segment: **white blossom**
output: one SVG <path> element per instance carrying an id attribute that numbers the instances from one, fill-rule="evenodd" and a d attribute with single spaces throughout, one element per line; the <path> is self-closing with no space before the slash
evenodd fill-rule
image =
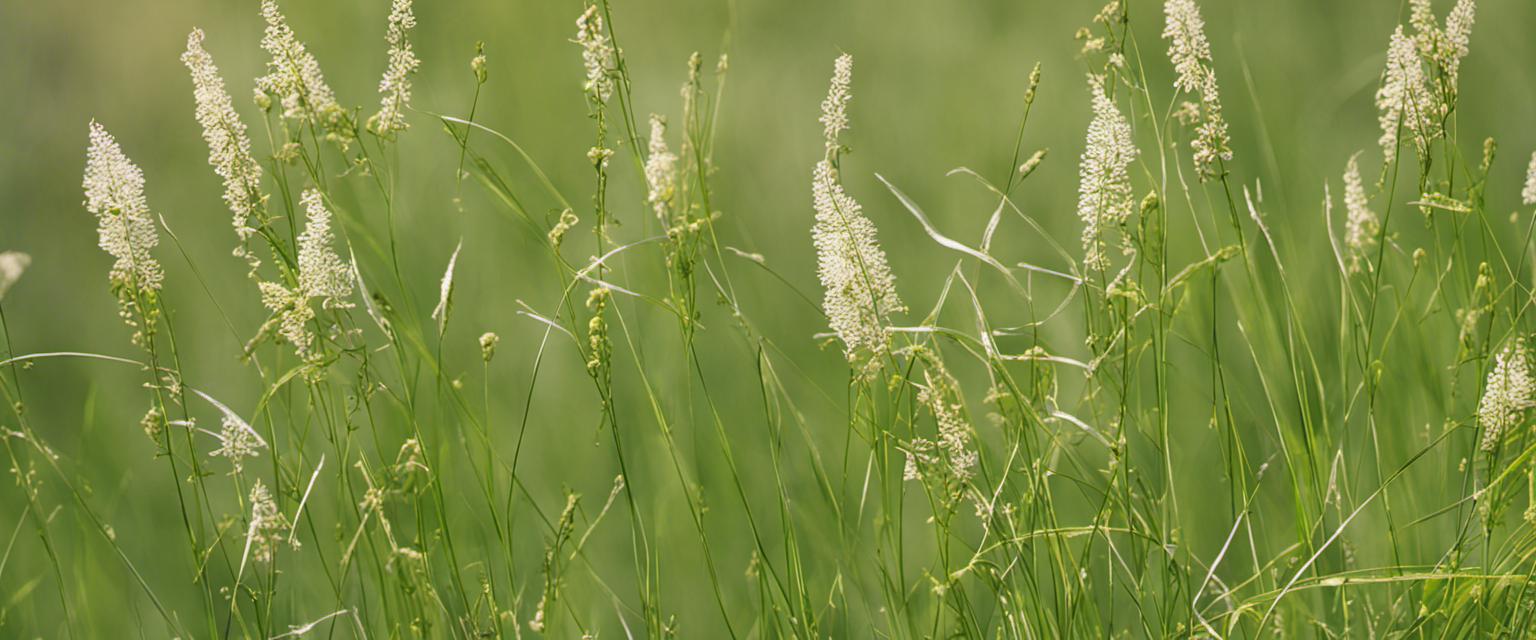
<path id="1" fill-rule="evenodd" d="M 276 329 L 279 335 L 293 346 L 298 356 L 305 361 L 312 361 L 315 355 L 311 349 L 312 337 L 308 324 L 315 318 L 314 310 L 308 303 L 307 297 L 298 289 L 291 289 L 279 283 L 263 281 L 258 283 L 262 304 L 274 314 L 272 322 L 276 322 Z"/>
<path id="2" fill-rule="evenodd" d="M 247 546 L 254 560 L 261 563 L 270 563 L 275 557 L 276 549 L 283 541 L 291 525 L 287 517 L 278 508 L 270 493 L 261 480 L 257 478 L 250 493 L 251 513 L 247 538 Z"/>
<path id="3" fill-rule="evenodd" d="M 1536 205 L 1536 152 L 1533 152 L 1527 173 L 1525 184 L 1521 194 L 1523 204 L 1528 205 Z"/>
<path id="4" fill-rule="evenodd" d="M 1161 36 L 1170 41 L 1169 56 L 1178 74 L 1174 84 L 1177 90 L 1188 93 L 1197 93 L 1200 98 L 1197 110 L 1180 118 L 1188 122 L 1199 121 L 1195 137 L 1191 142 L 1194 163 L 1202 178 L 1220 175 L 1221 171 L 1218 161 L 1230 161 L 1232 157 L 1228 125 L 1224 119 L 1209 43 L 1204 31 L 1204 21 L 1194 0 L 1168 0 L 1165 4 L 1165 28 Z"/>
<path id="5" fill-rule="evenodd" d="M 821 106 L 822 113 L 820 121 L 824 128 L 824 136 L 829 150 L 836 146 L 839 135 L 848 128 L 847 106 L 851 99 L 850 87 L 853 60 L 851 54 L 842 54 L 836 60 L 828 94 Z"/>
<path id="6" fill-rule="evenodd" d="M 1426 146 L 1430 137 L 1431 123 L 1429 112 L 1435 102 L 1427 90 L 1422 65 L 1414 44 L 1400 25 L 1391 37 L 1382 83 L 1376 94 L 1376 102 L 1379 112 L 1379 122 L 1382 132 L 1379 143 L 1388 162 L 1395 156 L 1399 140 L 1399 130 L 1405 130 L 1413 134 L 1420 147 Z"/>
<path id="7" fill-rule="evenodd" d="M 1536 405 L 1536 381 L 1532 380 L 1529 365 L 1529 352 L 1522 338 L 1513 342 L 1496 355 L 1494 369 L 1489 373 L 1483 395 L 1478 406 L 1478 419 L 1484 430 L 1482 447 L 1485 451 L 1494 449 L 1505 432 L 1519 426 L 1524 421 L 1525 411 Z"/>
<path id="8" fill-rule="evenodd" d="M 613 76 L 617 67 L 616 53 L 604 31 L 603 19 L 596 4 L 587 8 L 576 21 L 577 33 L 574 42 L 582 47 L 583 64 L 586 70 L 586 81 L 583 89 L 598 103 L 607 103 L 615 87 Z"/>
<path id="9" fill-rule="evenodd" d="M 1443 28 L 1439 23 L 1429 0 L 1411 0 L 1410 26 L 1414 29 L 1414 41 L 1418 50 L 1424 59 L 1440 67 L 1445 73 L 1450 85 L 1455 86 L 1458 77 L 1460 62 L 1469 53 L 1470 33 L 1475 20 L 1475 2 L 1471 0 L 1459 0 L 1447 16 Z"/>
<path id="10" fill-rule="evenodd" d="M 305 208 L 307 219 L 305 229 L 298 237 L 298 266 L 300 286 L 305 296 L 312 298 L 320 298 L 326 308 L 343 308 L 351 306 L 346 300 L 352 293 L 352 273 L 332 247 L 331 213 L 325 204 L 320 190 L 311 188 L 302 193 L 301 201 Z"/>
<path id="11" fill-rule="evenodd" d="M 267 25 L 260 45 L 271 57 L 268 63 L 268 74 L 256 79 L 258 92 L 270 99 L 277 99 L 282 107 L 284 116 L 291 119 L 304 119 L 328 128 L 337 128 L 346 113 L 336 101 L 334 94 L 325 81 L 317 60 L 296 37 L 274 0 L 262 0 L 261 11 Z"/>
<path id="12" fill-rule="evenodd" d="M 1196 92 L 1201 90 L 1202 78 L 1206 73 L 1205 65 L 1211 62 L 1210 46 L 1204 32 L 1204 21 L 1194 0 L 1168 0 L 1165 4 L 1165 28 L 1161 37 L 1170 40 L 1169 56 L 1178 74 L 1174 87 L 1183 92 Z"/>
<path id="13" fill-rule="evenodd" d="M 844 191 L 833 162 L 836 137 L 828 139 L 828 157 L 818 162 L 813 170 L 812 189 L 815 218 L 812 234 L 818 257 L 818 275 L 824 290 L 823 307 L 833 331 L 843 343 L 845 356 L 851 363 L 864 359 L 867 367 L 878 367 L 878 359 L 889 351 L 889 338 L 885 317 L 906 310 L 895 290 L 895 280 L 878 240 L 876 227 L 862 212 L 860 205 Z M 850 98 L 851 57 L 845 54 L 838 58 L 828 96 L 822 105 L 822 120 L 828 134 L 834 136 L 846 127 L 845 107 Z"/>
<path id="14" fill-rule="evenodd" d="M 970 446 L 972 427 L 965 418 L 958 383 L 936 357 L 927 359 L 929 365 L 924 371 L 924 384 L 918 389 L 917 400 L 934 416 L 939 436 L 934 440 L 918 438 L 911 441 L 904 471 L 904 478 L 910 480 L 923 478 L 923 468 L 940 468 L 956 479 L 963 481 L 972 477 L 978 458 L 976 453 Z"/>
<path id="15" fill-rule="evenodd" d="M 845 355 L 851 362 L 868 355 L 871 364 L 889 348 L 885 317 L 906 310 L 895 291 L 895 279 L 888 266 L 886 256 L 878 243 L 876 226 L 862 214 L 860 205 L 845 193 L 830 162 L 822 159 L 814 168 L 812 190 L 816 215 L 812 234 L 818 257 L 818 275 L 824 290 L 823 308 L 832 329 L 843 343 Z"/>
<path id="16" fill-rule="evenodd" d="M 1369 208 L 1368 201 L 1360 174 L 1357 160 L 1359 153 L 1350 156 L 1343 178 L 1344 189 L 1344 201 L 1347 212 L 1345 236 L 1345 243 L 1350 253 L 1349 268 L 1352 273 L 1360 271 L 1366 249 L 1375 244 L 1379 225 L 1376 214 Z"/>
<path id="17" fill-rule="evenodd" d="M 454 278 L 457 260 L 463 244 L 461 239 L 451 256 L 440 282 L 440 297 L 438 303 L 431 314 L 431 318 L 437 321 L 439 333 L 445 332 L 448 318 L 451 312 L 454 289 Z"/>
<path id="18" fill-rule="evenodd" d="M 260 216 L 265 197 L 261 190 L 262 169 L 252 155 L 246 127 L 239 117 L 211 55 L 203 49 L 204 33 L 199 29 L 195 29 L 188 35 L 187 48 L 180 58 L 190 72 L 194 88 L 195 116 L 203 130 L 203 137 L 209 149 L 209 162 L 224 182 L 224 201 L 233 214 L 233 225 L 241 244 L 237 254 L 246 255 L 244 244 L 254 232 L 250 218 Z"/>
<path id="19" fill-rule="evenodd" d="M 109 275 L 112 284 L 125 290 L 151 291 L 160 289 L 163 278 L 161 267 L 150 251 L 158 244 L 158 235 L 148 207 L 144 192 L 144 178 L 141 170 L 128 159 L 111 135 L 99 123 L 92 121 L 90 125 L 90 141 L 83 184 L 86 199 L 83 206 L 98 219 L 99 246 L 116 260 Z"/>
<path id="20" fill-rule="evenodd" d="M 222 446 L 210 453 L 211 456 L 228 458 L 232 466 L 232 474 L 240 473 L 243 469 L 243 459 L 259 456 L 260 443 L 250 427 L 241 423 L 238 419 L 230 415 L 226 415 L 222 417 L 221 429 L 218 436 Z"/>
<path id="21" fill-rule="evenodd" d="M 3 299 L 8 290 L 20 279 L 23 273 L 31 263 L 31 257 L 25 253 L 13 251 L 0 252 L 0 299 Z"/>
<path id="22" fill-rule="evenodd" d="M 1469 52 L 1470 34 L 1475 18 L 1475 0 L 1459 0 L 1446 18 L 1444 32 L 1444 49 L 1441 62 L 1453 86 L 1458 80 L 1460 62 Z"/>
<path id="23" fill-rule="evenodd" d="M 1085 149 L 1080 157 L 1078 214 L 1084 225 L 1082 236 L 1086 264 L 1091 268 L 1104 269 L 1108 264 L 1103 235 L 1107 230 L 1122 223 L 1129 218 L 1134 208 L 1128 169 L 1138 154 L 1129 124 L 1106 94 L 1101 79 L 1089 76 L 1094 116 L 1087 130 Z"/>
<path id="24" fill-rule="evenodd" d="M 408 36 L 409 32 L 416 24 L 411 0 L 394 0 L 389 18 L 386 39 L 389 45 L 387 66 L 379 86 L 381 97 L 380 110 L 370 119 L 370 126 L 375 132 L 386 136 L 406 130 L 409 126 L 405 119 L 404 112 L 409 106 L 411 99 L 411 76 L 420 65 Z"/>
<path id="25" fill-rule="evenodd" d="M 677 173 L 678 157 L 669 150 L 665 137 L 666 125 L 665 119 L 653 113 L 650 118 L 650 133 L 647 158 L 645 165 L 645 175 L 648 189 L 647 200 L 656 215 L 664 225 L 668 224 L 668 211 L 676 191 L 678 178 Z"/>
<path id="26" fill-rule="evenodd" d="M 312 349 L 313 335 L 309 324 L 316 316 L 310 300 L 318 298 L 324 308 L 346 308 L 352 306 L 347 300 L 352 294 L 353 273 L 332 248 L 333 237 L 330 227 L 331 212 L 325 207 L 322 194 L 311 187 L 300 196 L 307 213 L 306 228 L 299 236 L 297 287 L 293 288 L 274 282 L 259 282 L 263 305 L 273 312 L 278 334 L 291 344 L 300 358 L 306 361 L 314 361 L 319 355 Z"/>

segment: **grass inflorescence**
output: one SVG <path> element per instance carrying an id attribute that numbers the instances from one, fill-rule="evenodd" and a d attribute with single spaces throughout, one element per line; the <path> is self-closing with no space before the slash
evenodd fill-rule
<path id="1" fill-rule="evenodd" d="M 737 123 L 722 117 L 732 58 L 694 53 L 674 66 L 676 90 L 649 91 L 623 49 L 624 6 L 588 0 L 572 13 L 562 65 L 588 130 L 568 144 L 583 177 L 546 169 L 541 153 L 487 122 L 483 88 L 504 78 L 484 43 L 453 67 L 471 102 L 441 112 L 416 105 L 428 94 L 417 26 L 412 0 L 389 2 L 377 109 L 370 114 L 330 86 L 305 26 L 261 0 L 263 69 L 248 104 L 234 97 L 214 58 L 226 36 L 193 28 L 182 54 L 211 175 L 220 181 L 234 236 L 176 235 L 179 213 L 156 208 L 155 173 L 132 160 L 147 136 L 115 126 L 110 104 L 89 124 L 83 190 L 124 332 L 114 352 L 35 347 L 4 318 L 47 311 L 1 305 L 5 453 L 15 481 L 1 503 L 10 528 L 0 558 L 0 632 L 65 637 L 121 635 L 128 623 L 152 637 L 998 637 L 1527 637 L 1536 633 L 1536 392 L 1530 351 L 1536 154 L 1517 183 L 1496 179 L 1496 141 L 1468 139 L 1458 115 L 1477 7 L 1458 0 L 1442 18 L 1429 0 L 1410 0 L 1400 25 L 1387 24 L 1370 128 L 1353 154 L 1312 158 L 1331 178 L 1306 188 L 1316 206 L 1265 198 L 1265 181 L 1279 181 L 1247 60 L 1211 33 L 1197 0 L 1110 1 L 1077 32 L 1077 67 L 1021 72 L 1016 129 L 985 142 L 1005 147 L 1006 166 L 950 171 L 985 207 L 964 224 L 924 209 L 934 191 L 886 178 L 896 160 L 853 153 L 874 132 L 860 103 L 854 51 L 833 55 L 821 104 L 785 105 L 823 136 L 799 166 L 750 168 L 796 175 L 801 210 L 728 210 L 717 152 Z M 132 388 L 133 410 L 103 409 L 112 447 L 54 448 L 65 431 L 30 406 L 51 398 L 28 378 L 61 366 Z M 444 146 L 456 161 L 431 206 L 510 229 L 531 252 L 519 273 L 482 277 L 500 247 L 446 223 L 431 237 L 402 224 L 423 205 L 401 188 L 442 173 L 403 150 L 407 140 Z M 1078 148 L 1047 154 L 1032 116 L 1045 103 L 1082 115 Z M 747 238 L 731 217 L 761 215 L 795 230 L 804 246 L 785 252 Z M 193 247 L 230 247 L 242 287 L 210 287 Z M 0 299 L 39 268 L 26 253 L 0 253 Z M 1046 211 L 1022 201 L 1025 190 L 1063 193 L 1077 211 Z M 202 299 L 218 312 L 217 341 L 180 311 Z M 143 519 L 114 508 L 120 496 L 159 505 Z M 480 295 L 515 300 L 515 314 L 487 314 Z M 785 332 L 786 317 L 820 326 L 814 336 Z M 120 466 L 120 486 L 102 485 L 101 461 Z M 814 265 L 784 268 L 782 256 L 815 252 Z M 1080 245 L 1052 231 L 1075 227 Z"/>

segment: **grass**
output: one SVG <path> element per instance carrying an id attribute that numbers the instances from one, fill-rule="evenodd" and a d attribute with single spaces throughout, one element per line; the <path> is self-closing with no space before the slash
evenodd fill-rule
<path id="1" fill-rule="evenodd" d="M 15 482 L 0 495 L 0 630 L 15 636 L 332 637 L 1524 637 L 1533 633 L 1536 502 L 1536 385 L 1528 379 L 1533 216 L 1522 147 L 1506 160 L 1479 99 L 1503 57 L 1458 52 L 1456 18 L 1404 27 L 1425 39 L 1355 93 L 1377 95 L 1331 105 L 1362 112 L 1323 134 L 1350 141 L 1313 150 L 1281 126 L 1285 88 L 1265 84 L 1289 60 L 1250 58 L 1214 1 L 1207 26 L 1162 38 L 1165 12 L 1187 21 L 1192 2 L 1112 4 L 1085 22 L 1063 65 L 991 62 L 1017 91 L 986 108 L 994 129 L 958 169 L 881 138 L 902 102 L 867 98 L 923 94 L 856 47 L 838 60 L 814 148 L 819 77 L 795 75 L 800 103 L 732 109 L 762 68 L 736 3 L 727 3 L 719 56 L 694 54 L 654 72 L 643 61 L 660 39 L 638 9 L 601 0 L 562 12 L 555 73 L 571 97 L 547 127 L 505 125 L 504 87 L 523 88 L 490 46 L 463 47 L 463 65 L 403 65 L 402 41 L 436 54 L 430 7 L 418 27 L 391 8 L 392 68 L 375 118 L 349 78 L 380 65 L 373 48 L 335 51 L 295 12 L 292 44 L 272 16 L 256 106 L 226 98 L 192 67 L 208 154 L 143 152 L 151 138 L 102 109 L 85 185 L 107 257 L 72 236 L 66 260 L 89 264 L 90 286 L 70 287 L 43 250 L 0 290 L 5 451 Z M 195 206 L 237 214 L 237 232 L 159 205 L 193 200 L 168 185 L 217 183 L 206 156 L 226 181 L 225 199 Z M 1519 21 L 1487 6 L 1470 42 L 1497 41 Z M 772 150 L 774 109 L 797 114 L 792 152 Z M 43 327 L 62 307 L 92 332 L 63 338 Z M 120 318 L 97 312 L 105 257 L 119 260 L 108 279 Z M 209 28 L 206 46 L 221 63 L 233 37 Z M 342 89 L 334 107 L 307 55 Z M 1396 22 L 1357 27 L 1376 47 Z M 754 202 L 755 180 L 794 191 Z M 420 83 L 413 97 L 390 90 L 404 77 Z M 147 209 L 131 183 L 141 168 L 147 183 Z"/>

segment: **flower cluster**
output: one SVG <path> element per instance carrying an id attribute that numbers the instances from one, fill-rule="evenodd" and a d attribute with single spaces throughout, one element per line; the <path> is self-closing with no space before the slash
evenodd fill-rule
<path id="1" fill-rule="evenodd" d="M 259 282 L 263 304 L 273 313 L 279 335 L 292 344 L 300 357 L 312 361 L 316 356 L 311 347 L 312 337 L 308 325 L 316 316 L 310 299 L 319 298 L 324 308 L 344 308 L 352 306 L 346 299 L 352 295 L 352 272 L 334 251 L 330 221 L 331 215 L 319 190 L 311 188 L 302 193 L 301 200 L 306 210 L 307 220 L 305 229 L 298 239 L 298 286 L 291 289 L 277 282 Z"/>
<path id="2" fill-rule="evenodd" d="M 259 456 L 260 443 L 257 439 L 255 433 L 246 425 L 242 424 L 237 418 L 231 415 L 225 415 L 222 419 L 221 427 L 218 437 L 221 443 L 221 447 L 209 453 L 212 457 L 227 457 L 232 465 L 231 475 L 243 472 L 243 459 Z"/>
<path id="3" fill-rule="evenodd" d="M 1525 411 L 1536 406 L 1536 382 L 1531 376 L 1528 349 L 1523 339 L 1518 339 L 1496 355 L 1494 368 L 1488 376 L 1484 392 L 1477 409 L 1478 419 L 1485 432 L 1480 446 L 1486 451 L 1495 449 L 1504 433 L 1520 425 L 1524 418 Z"/>
<path id="4" fill-rule="evenodd" d="M 1094 117 L 1087 130 L 1085 149 L 1080 157 L 1078 214 L 1084 225 L 1082 236 L 1086 265 L 1099 270 L 1109 265 L 1103 236 L 1107 230 L 1124 222 L 1133 212 L 1134 206 L 1128 168 L 1138 155 L 1130 125 L 1105 93 L 1102 79 L 1091 75 L 1089 79 Z"/>
<path id="5" fill-rule="evenodd" d="M 1399 138 L 1398 129 L 1405 129 L 1412 133 L 1420 156 L 1428 152 L 1430 142 L 1444 133 L 1442 124 L 1455 105 L 1461 60 L 1469 53 L 1470 34 L 1475 18 L 1475 1 L 1459 0 L 1441 25 L 1434 13 L 1430 0 L 1412 0 L 1410 22 L 1413 33 L 1410 37 L 1400 24 L 1391 39 L 1381 86 L 1376 96 L 1383 131 L 1380 142 L 1389 160 L 1395 153 Z M 1425 73 L 1425 64 L 1434 74 Z"/>
<path id="6" fill-rule="evenodd" d="M 829 152 L 836 147 L 838 138 L 848 127 L 847 105 L 851 100 L 852 55 L 842 54 L 836 59 L 827 97 L 822 103 L 820 122 L 824 128 L 824 135 Z"/>
<path id="7" fill-rule="evenodd" d="M 370 129 L 385 137 L 407 129 L 409 125 L 405 120 L 404 112 L 409 106 L 411 99 L 411 84 L 410 77 L 420 65 L 407 35 L 416 24 L 411 0 L 394 0 L 389 18 L 386 39 L 389 45 L 388 54 L 388 64 L 379 86 L 381 97 L 381 109 L 369 120 Z"/>
<path id="8" fill-rule="evenodd" d="M 204 32 L 195 28 L 188 36 L 186 50 L 180 58 L 189 70 L 194 88 L 195 116 L 203 130 L 203 137 L 209 149 L 209 162 L 224 183 L 224 202 L 233 214 L 233 225 L 240 242 L 235 254 L 247 259 L 253 269 L 258 265 L 245 244 L 254 232 L 251 221 L 254 216 L 261 225 L 265 200 L 261 187 L 262 169 L 252 155 L 246 127 L 237 114 L 218 69 L 209 53 L 203 48 Z"/>
<path id="9" fill-rule="evenodd" d="M 158 244 L 158 235 L 148 207 L 144 192 L 144 178 L 141 170 L 128 159 L 111 135 L 98 123 L 90 122 L 90 141 L 84 178 L 85 208 L 98 218 L 99 246 L 116 260 L 108 275 L 113 286 L 123 296 L 133 291 L 146 292 L 159 290 L 163 280 L 162 268 L 150 251 Z"/>
<path id="10" fill-rule="evenodd" d="M 278 508 L 270 493 L 261 480 L 257 478 L 249 497 L 252 509 L 247 537 L 247 545 L 254 560 L 261 563 L 269 563 L 273 561 L 277 547 L 282 543 L 285 535 L 291 527 L 289 520 Z"/>
<path id="11" fill-rule="evenodd" d="M 25 253 L 13 251 L 0 252 L 0 299 L 3 299 L 6 293 L 21 277 L 23 273 L 31 264 L 31 256 Z"/>
<path id="12" fill-rule="evenodd" d="M 599 103 L 607 103 L 615 87 L 613 75 L 617 67 L 616 53 L 604 31 L 603 19 L 596 4 L 588 7 L 576 21 L 577 33 L 574 42 L 583 48 L 583 63 L 586 70 L 586 79 L 584 87 L 590 98 Z"/>
<path id="13" fill-rule="evenodd" d="M 351 305 L 345 301 L 352 295 L 352 283 L 351 272 L 332 247 L 334 239 L 330 223 L 332 214 L 326 206 L 319 189 L 307 189 L 300 198 L 306 210 L 307 220 L 305 230 L 298 236 L 298 265 L 300 286 L 306 296 L 320 299 L 326 308 L 344 308 Z"/>
<path id="14" fill-rule="evenodd" d="M 269 104 L 272 99 L 279 101 L 286 119 L 305 120 L 339 134 L 346 112 L 337 102 L 333 92 L 326 83 L 318 63 L 288 25 L 275 0 L 262 0 L 261 12 L 267 25 L 260 45 L 271 57 L 268 63 L 268 74 L 257 78 L 258 103 Z"/>
<path id="15" fill-rule="evenodd" d="M 1382 82 L 1376 94 L 1379 124 L 1382 131 L 1379 142 L 1387 162 L 1394 158 L 1402 129 L 1410 132 L 1421 150 L 1426 149 L 1433 136 L 1433 121 L 1430 114 L 1436 102 L 1427 87 L 1422 67 L 1414 41 L 1405 34 L 1400 25 L 1391 37 Z"/>
<path id="16" fill-rule="evenodd" d="M 1165 28 L 1161 37 L 1170 40 L 1169 56 L 1178 74 L 1174 87 L 1182 92 L 1199 94 L 1199 124 L 1192 144 L 1194 162 L 1202 178 L 1216 176 L 1221 172 L 1218 161 L 1230 161 L 1232 157 L 1227 123 L 1224 119 L 1217 81 L 1213 67 L 1210 47 L 1204 31 L 1204 21 L 1194 0 L 1168 0 L 1165 4 Z"/>
<path id="17" fill-rule="evenodd" d="M 1536 152 L 1533 152 L 1529 166 L 1525 183 L 1522 193 L 1522 203 L 1526 205 L 1531 205 L 1536 204 Z"/>
<path id="18" fill-rule="evenodd" d="M 645 176 L 648 188 L 647 201 L 664 226 L 670 224 L 668 213 L 676 192 L 678 179 L 678 156 L 669 150 L 665 137 L 666 125 L 665 119 L 653 113 L 650 118 L 650 133 L 647 158 L 645 165 Z"/>
<path id="19" fill-rule="evenodd" d="M 1423 58 L 1443 71 L 1449 84 L 1454 86 L 1458 78 L 1460 62 L 1469 53 L 1470 33 L 1475 20 L 1475 0 L 1459 0 L 1447 16 L 1442 27 L 1435 16 L 1430 0 L 1411 0 L 1410 24 L 1415 32 L 1415 44 Z"/>
<path id="20" fill-rule="evenodd" d="M 936 356 L 924 357 L 927 364 L 924 374 L 924 383 L 918 391 L 917 399 L 933 416 L 937 424 L 938 436 L 936 440 L 917 438 L 911 442 L 904 470 L 904 479 L 911 480 L 924 478 L 924 469 L 939 469 L 953 479 L 963 482 L 972 476 L 978 459 L 975 451 L 970 446 L 972 427 L 965 417 L 958 383 Z"/>
<path id="21" fill-rule="evenodd" d="M 1345 244 L 1349 251 L 1349 271 L 1358 273 L 1365 257 L 1365 251 L 1376 242 L 1376 235 L 1380 228 L 1376 214 L 1369 208 L 1368 200 L 1359 171 L 1358 153 L 1350 157 L 1343 178 L 1344 198 L 1347 214 L 1345 232 Z"/>
<path id="22" fill-rule="evenodd" d="M 889 351 L 889 343 L 885 317 L 906 310 L 895 290 L 895 280 L 878 240 L 876 227 L 862 212 L 860 205 L 844 191 L 831 160 L 824 159 L 817 163 L 813 172 L 812 189 L 815 218 L 812 233 L 818 256 L 818 275 L 824 290 L 823 309 L 834 332 L 843 343 L 845 356 L 852 362 L 867 357 L 866 365 L 877 366 L 880 357 Z M 847 126 L 845 108 L 849 98 L 852 58 L 846 54 L 838 58 L 827 99 L 823 103 L 821 122 L 826 126 L 829 150 L 837 145 L 835 136 Z"/>
<path id="23" fill-rule="evenodd" d="M 906 310 L 895 290 L 895 278 L 888 265 L 885 253 L 878 243 L 876 226 L 862 213 L 860 205 L 844 191 L 830 162 L 823 160 L 817 164 L 813 173 L 813 200 L 816 216 L 812 234 L 818 257 L 818 276 L 825 290 L 823 308 L 834 331 L 844 344 L 845 355 L 851 360 L 857 359 L 860 353 L 874 357 L 886 352 L 888 345 L 885 317 Z"/>

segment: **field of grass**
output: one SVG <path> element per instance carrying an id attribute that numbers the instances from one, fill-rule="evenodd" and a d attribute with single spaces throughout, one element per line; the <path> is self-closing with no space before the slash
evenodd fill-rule
<path id="1" fill-rule="evenodd" d="M 0 304 L 0 435 L 10 476 L 0 489 L 0 637 L 289 638 L 529 637 L 580 638 L 1536 637 L 1536 362 L 1530 353 L 1536 300 L 1536 5 L 1513 0 L 1003 2 L 691 0 L 467 1 L 87 0 L 0 6 Z"/>

